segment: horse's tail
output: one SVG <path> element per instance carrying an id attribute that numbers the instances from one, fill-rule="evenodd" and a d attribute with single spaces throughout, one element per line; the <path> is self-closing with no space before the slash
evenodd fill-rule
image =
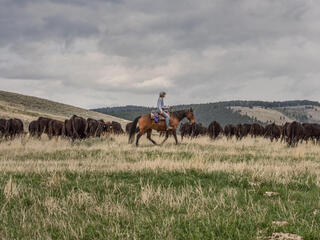
<path id="1" fill-rule="evenodd" d="M 133 142 L 135 137 L 137 124 L 139 119 L 142 117 L 141 116 L 137 117 L 133 122 L 130 130 L 129 137 L 129 141 L 127 142 L 131 143 Z"/>

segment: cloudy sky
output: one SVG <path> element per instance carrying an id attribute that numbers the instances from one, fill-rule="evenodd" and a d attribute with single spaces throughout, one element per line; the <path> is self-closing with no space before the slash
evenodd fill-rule
<path id="1" fill-rule="evenodd" d="M 301 99 L 320 100 L 320 0 L 210 0 L 206 1 L 170 0 L 153 1 L 147 0 L 0 0 L 0 89 L 36 96 L 87 108 L 126 105 L 155 105 L 159 91 L 164 89 L 167 93 L 166 104 L 195 103 L 242 99 L 251 100 L 280 100 Z"/>

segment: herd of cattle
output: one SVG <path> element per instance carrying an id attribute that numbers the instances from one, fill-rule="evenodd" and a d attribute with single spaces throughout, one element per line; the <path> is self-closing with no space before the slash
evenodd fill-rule
<path id="1" fill-rule="evenodd" d="M 256 123 L 250 124 L 240 124 L 236 125 L 228 124 L 223 128 L 218 122 L 214 121 L 207 128 L 198 123 L 191 124 L 187 123 L 181 124 L 180 129 L 181 138 L 188 137 L 192 138 L 207 135 L 212 139 L 216 139 L 221 135 L 225 136 L 229 139 L 233 137 L 239 140 L 248 136 L 269 138 L 271 141 L 276 140 L 286 141 L 289 146 L 294 146 L 303 141 L 307 141 L 320 142 L 320 124 L 310 123 L 300 123 L 295 121 L 291 123 L 286 123 L 281 126 L 274 123 L 264 126 Z M 102 120 L 96 120 L 91 118 L 85 119 L 74 114 L 71 118 L 64 121 L 65 122 L 44 117 L 40 117 L 30 123 L 28 128 L 30 137 L 40 137 L 45 133 L 50 139 L 53 137 L 64 137 L 71 138 L 72 140 L 89 138 L 90 137 L 99 137 L 108 134 L 123 134 L 124 132 L 120 123 L 114 121 L 110 122 L 105 122 Z M 19 135 L 25 134 L 23 122 L 19 119 L 16 118 L 12 119 L 0 119 L 0 138 L 13 138 Z M 129 133 L 133 123 L 126 124 L 126 132 Z M 139 131 L 138 127 L 135 131 Z"/>
<path id="2" fill-rule="evenodd" d="M 85 119 L 74 114 L 71 118 L 64 121 L 65 122 L 49 118 L 43 117 L 39 117 L 37 120 L 31 121 L 28 128 L 30 137 L 36 137 L 41 138 L 42 134 L 46 134 L 50 139 L 53 137 L 65 137 L 70 138 L 73 140 L 78 139 L 82 139 L 90 137 L 99 137 L 108 133 L 119 134 L 124 133 L 120 123 L 114 121 L 110 122 L 105 122 L 102 120 L 96 120 L 91 118 Z M 0 138 L 14 138 L 15 136 L 25 134 L 24 130 L 24 126 L 22 120 L 14 118 L 15 119 L 0 119 Z"/>
<path id="3" fill-rule="evenodd" d="M 192 124 L 188 123 L 185 123 L 180 126 L 180 132 L 182 139 L 186 136 L 193 138 L 204 135 L 208 135 L 212 139 L 216 139 L 220 135 L 225 135 L 229 139 L 233 137 L 239 140 L 247 136 L 256 137 L 260 136 L 261 137 L 268 138 L 272 141 L 281 139 L 281 141 L 285 141 L 290 146 L 296 146 L 299 142 L 306 141 L 306 142 L 310 140 L 314 142 L 319 142 L 320 138 L 320 124 L 310 123 L 300 123 L 295 121 L 290 123 L 286 123 L 283 125 L 277 125 L 273 123 L 266 126 L 265 127 L 257 123 L 249 124 L 240 124 L 236 125 L 228 124 L 223 128 L 218 122 L 214 121 L 207 128 L 197 123 Z"/>

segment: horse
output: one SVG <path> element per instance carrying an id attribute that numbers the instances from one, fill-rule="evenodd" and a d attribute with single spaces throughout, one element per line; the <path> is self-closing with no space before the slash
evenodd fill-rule
<path id="1" fill-rule="evenodd" d="M 178 141 L 176 131 L 178 127 L 180 121 L 181 121 L 185 118 L 187 118 L 190 122 L 195 123 L 194 115 L 193 110 L 192 108 L 189 109 L 182 110 L 171 112 L 170 115 L 170 126 L 173 128 L 169 130 L 166 130 L 166 125 L 165 121 L 161 120 L 157 123 L 152 119 L 150 114 L 145 115 L 137 117 L 133 122 L 133 123 L 130 130 L 129 139 L 129 143 L 133 143 L 135 135 L 137 123 L 139 123 L 139 131 L 136 140 L 136 146 L 138 146 L 140 137 L 146 133 L 147 133 L 147 139 L 151 141 L 154 145 L 158 145 L 157 144 L 151 137 L 152 130 L 162 131 L 166 131 L 166 136 L 161 145 L 167 140 L 169 136 L 170 131 L 173 135 L 175 139 L 176 144 L 178 144 Z"/>

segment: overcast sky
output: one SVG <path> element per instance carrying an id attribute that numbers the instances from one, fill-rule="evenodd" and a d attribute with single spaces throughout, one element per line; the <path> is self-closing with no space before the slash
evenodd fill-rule
<path id="1" fill-rule="evenodd" d="M 36 96 L 87 108 L 126 105 L 155 105 L 159 91 L 163 90 L 167 92 L 166 104 L 198 103 L 228 100 L 282 100 L 299 99 L 320 100 L 320 0 L 218 0 L 198 1 L 162 0 L 158 1 L 142 0 L 0 0 L 0 89 Z"/>

